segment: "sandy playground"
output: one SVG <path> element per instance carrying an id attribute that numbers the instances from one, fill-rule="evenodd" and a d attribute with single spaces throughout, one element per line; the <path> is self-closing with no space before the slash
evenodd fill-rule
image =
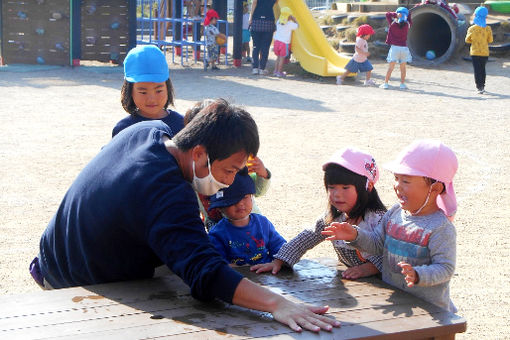
<path id="1" fill-rule="evenodd" d="M 487 95 L 476 95 L 471 62 L 460 59 L 432 68 L 408 67 L 408 91 L 396 89 L 399 72 L 395 70 L 390 90 L 362 87 L 360 79 L 337 87 L 332 78 L 320 79 L 298 72 L 283 79 L 250 75 L 250 66 L 235 69 L 230 67 L 214 73 L 202 71 L 200 66 L 187 68 L 171 64 L 171 77 L 176 90 L 176 110 L 183 113 L 196 101 L 209 97 L 224 97 L 246 107 L 258 123 L 261 141 L 259 156 L 274 175 L 268 194 L 257 199 L 257 203 L 283 236 L 289 239 L 314 222 L 326 205 L 321 165 L 337 148 L 352 145 L 371 151 L 380 165 L 392 159 L 401 148 L 417 138 L 440 138 L 456 151 L 460 165 L 455 181 L 459 207 L 455 223 L 458 234 L 457 269 L 451 284 L 452 299 L 468 323 L 468 330 L 459 339 L 510 338 L 510 272 L 507 261 L 510 256 L 509 228 L 510 224 L 510 155 L 510 61 L 496 58 L 487 64 Z M 125 115 L 119 101 L 123 73 L 119 67 L 93 66 L 75 68 L 34 66 L 21 67 L 9 66 L 0 68 L 0 255 L 0 294 L 18 294 L 40 290 L 28 273 L 28 265 L 38 251 L 38 240 L 68 187 L 83 166 L 109 141 L 113 125 Z M 391 173 L 383 170 L 377 187 L 383 201 L 389 207 L 395 202 Z M 326 242 L 309 253 L 305 257 L 335 256 L 330 245 Z M 374 78 L 380 85 L 386 71 L 386 63 L 374 61 Z"/>

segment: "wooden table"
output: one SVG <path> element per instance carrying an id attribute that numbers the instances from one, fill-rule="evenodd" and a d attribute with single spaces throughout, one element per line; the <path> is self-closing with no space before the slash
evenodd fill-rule
<path id="1" fill-rule="evenodd" d="M 341 339 L 370 337 L 392 339 L 453 339 L 456 333 L 466 331 L 466 321 L 462 318 L 385 284 L 375 278 L 351 281 L 341 279 L 341 267 L 337 267 L 337 259 L 315 259 L 298 262 L 294 271 L 286 270 L 275 276 L 269 274 L 257 275 L 250 273 L 246 266 L 238 270 L 251 279 L 295 301 L 302 301 L 313 304 L 330 306 L 329 314 L 342 322 L 342 326 L 330 333 L 322 331 L 318 334 L 306 331 L 299 333 L 292 332 L 288 327 L 274 321 L 269 313 L 253 311 L 219 302 L 201 303 L 190 296 L 188 287 L 178 278 L 172 274 L 148 280 L 114 283 L 39 292 L 22 295 L 0 297 L 0 339 L 46 339 L 50 338 L 69 339 L 144 339 L 148 338 L 169 339 L 242 339 L 261 338 L 282 339 Z"/>

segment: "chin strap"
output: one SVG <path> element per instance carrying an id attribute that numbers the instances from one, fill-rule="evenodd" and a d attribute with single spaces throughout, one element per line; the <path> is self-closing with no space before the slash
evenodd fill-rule
<path id="1" fill-rule="evenodd" d="M 431 192 L 432 186 L 430 184 L 427 196 L 425 201 L 421 207 L 416 211 L 413 213 L 410 214 L 414 216 L 420 213 L 424 207 L 428 204 Z"/>

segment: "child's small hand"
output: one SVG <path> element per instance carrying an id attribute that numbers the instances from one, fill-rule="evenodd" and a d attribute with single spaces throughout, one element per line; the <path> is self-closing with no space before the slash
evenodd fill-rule
<path id="1" fill-rule="evenodd" d="M 255 157 L 253 158 L 248 160 L 247 164 L 248 170 L 251 173 L 255 173 L 259 176 L 264 178 L 268 178 L 268 173 L 262 161 L 259 157 Z"/>
<path id="2" fill-rule="evenodd" d="M 273 261 L 269 263 L 257 264 L 250 267 L 250 271 L 255 271 L 257 275 L 258 274 L 265 272 L 272 271 L 270 272 L 274 275 L 278 273 L 284 263 L 283 261 L 278 259 L 274 259 Z"/>
<path id="3" fill-rule="evenodd" d="M 357 235 L 357 231 L 351 224 L 344 222 L 341 223 L 337 222 L 333 222 L 328 226 L 323 229 L 325 230 L 321 232 L 322 235 L 327 236 L 326 240 L 342 240 L 351 241 L 356 239 Z"/>
<path id="4" fill-rule="evenodd" d="M 402 269 L 401 273 L 405 276 L 405 280 L 407 284 L 408 287 L 413 287 L 418 281 L 418 275 L 411 265 L 405 262 L 401 261 L 397 265 L 402 268 Z"/>

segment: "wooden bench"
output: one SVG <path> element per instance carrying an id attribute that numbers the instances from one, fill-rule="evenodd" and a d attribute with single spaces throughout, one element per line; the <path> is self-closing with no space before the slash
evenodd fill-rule
<path id="1" fill-rule="evenodd" d="M 258 275 L 251 273 L 247 266 L 236 269 L 250 279 L 286 296 L 291 300 L 330 306 L 329 314 L 342 322 L 341 328 L 336 328 L 331 333 L 323 331 L 318 335 L 311 332 L 295 333 L 286 326 L 272 320 L 271 314 L 246 309 L 221 302 L 203 303 L 192 298 L 189 293 L 189 289 L 179 278 L 172 274 L 146 280 L 112 283 L 0 297 L 0 338 L 5 339 L 105 339 L 109 338 L 124 339 L 160 338 L 169 339 L 245 339 L 270 337 L 274 339 L 340 339 L 363 338 L 400 339 L 453 339 L 455 334 L 466 330 L 466 321 L 460 317 L 387 285 L 376 278 L 351 281 L 341 279 L 341 268 L 335 259 L 300 260 L 294 271 L 284 270 L 277 275 L 266 274 Z"/>

